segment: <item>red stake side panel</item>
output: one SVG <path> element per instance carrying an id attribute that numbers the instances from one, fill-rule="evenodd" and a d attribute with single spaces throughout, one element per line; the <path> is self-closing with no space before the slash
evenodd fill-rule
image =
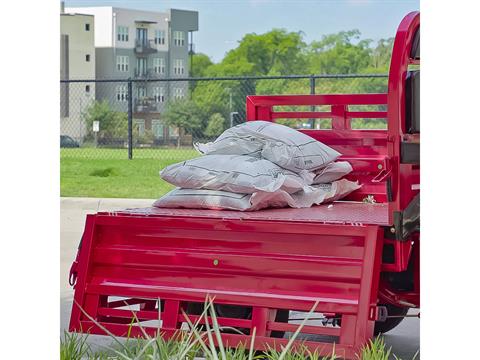
<path id="1" fill-rule="evenodd" d="M 387 111 L 372 110 L 372 106 L 387 106 L 387 94 L 337 94 L 333 95 L 291 95 L 269 96 L 247 96 L 247 121 L 262 120 L 275 122 L 280 118 L 294 119 L 305 118 L 313 119 L 320 118 L 332 118 L 332 129 L 298 129 L 304 133 L 342 153 L 340 160 L 348 161 L 352 165 L 353 171 L 346 178 L 362 183 L 362 187 L 348 196 L 346 200 L 362 201 L 368 197 L 373 197 L 377 203 L 388 203 L 387 190 L 393 164 L 388 154 L 388 141 L 387 130 L 360 130 L 351 128 L 351 120 L 355 118 L 382 118 L 387 119 Z M 305 111 L 278 111 L 277 107 L 284 106 L 296 107 L 305 105 L 329 107 L 330 111 L 315 112 Z M 351 109 L 360 106 L 366 107 L 365 111 L 352 111 Z M 391 212 L 388 212 L 388 223 L 392 224 Z"/>
<path id="2" fill-rule="evenodd" d="M 176 216 L 144 217 L 113 214 L 88 215 L 79 260 L 78 278 L 74 299 L 91 317 L 117 336 L 125 336 L 133 317 L 131 310 L 115 297 L 122 297 L 132 306 L 137 303 L 136 315 L 141 322 L 158 319 L 158 299 L 162 299 L 162 330 L 171 335 L 180 329 L 182 319 L 181 308 L 185 309 L 187 302 L 203 303 L 207 295 L 214 297 L 216 303 L 252 307 L 252 319 L 221 318 L 220 323 L 247 329 L 256 328 L 256 348 L 263 349 L 268 345 L 279 347 L 288 340 L 270 338 L 270 330 L 295 330 L 297 325 L 274 322 L 276 309 L 284 309 L 308 312 L 318 300 L 317 311 L 342 316 L 342 325 L 339 329 L 327 326 L 308 326 L 302 332 L 333 337 L 338 355 L 353 356 L 354 352 L 372 336 L 374 322 L 382 243 L 378 225 L 361 226 L 324 224 L 302 222 L 228 219 L 224 220 Z M 74 305 L 69 330 L 105 334 Z M 225 334 L 225 340 L 231 345 L 251 342 L 248 335 Z M 328 354 L 333 344 L 309 341 L 308 346 Z M 158 324 L 152 327 L 141 325 L 153 332 Z"/>

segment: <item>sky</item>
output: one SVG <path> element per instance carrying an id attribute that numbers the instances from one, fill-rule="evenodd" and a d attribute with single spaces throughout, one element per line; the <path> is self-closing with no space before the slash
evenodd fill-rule
<path id="1" fill-rule="evenodd" d="M 275 28 L 284 28 L 290 31 L 303 31 L 306 43 L 320 39 L 322 35 L 334 33 L 344 30 L 359 29 L 363 37 L 376 41 L 382 38 L 393 37 L 402 18 L 410 11 L 419 10 L 419 0 L 233 0 L 98 0 L 65 0 L 65 6 L 109 6 L 156 11 L 163 11 L 169 8 L 195 10 L 199 12 L 199 31 L 194 34 L 195 51 L 207 54 L 215 62 L 219 62 L 228 50 L 235 48 L 244 35 L 248 33 L 255 33 L 260 34 Z"/>

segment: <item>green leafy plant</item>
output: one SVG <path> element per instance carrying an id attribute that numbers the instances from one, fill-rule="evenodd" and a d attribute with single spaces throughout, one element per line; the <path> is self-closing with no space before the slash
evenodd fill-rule
<path id="1" fill-rule="evenodd" d="M 95 121 L 99 122 L 99 131 L 97 135 L 99 141 L 111 142 L 111 141 L 119 139 L 126 139 L 128 132 L 128 124 L 127 113 L 115 111 L 110 108 L 109 102 L 105 100 L 103 101 L 94 101 L 91 106 L 87 108 L 83 115 L 84 120 L 87 128 L 87 133 L 86 140 L 90 140 L 94 137 L 93 128 L 93 124 Z"/>
<path id="2" fill-rule="evenodd" d="M 182 135 L 186 132 L 191 133 L 195 130 L 200 128 L 202 124 L 200 110 L 195 102 L 186 98 L 184 99 L 170 100 L 167 104 L 163 116 L 167 125 L 177 127 L 179 135 L 177 141 L 177 147 L 180 147 Z"/>
<path id="3" fill-rule="evenodd" d="M 213 137 L 220 135 L 225 129 L 225 118 L 219 113 L 215 113 L 210 116 L 207 127 L 204 133 L 206 136 Z"/>
<path id="4" fill-rule="evenodd" d="M 81 360 L 90 353 L 90 349 L 87 343 L 87 335 L 82 335 L 75 333 L 69 333 L 65 330 L 63 336 L 60 343 L 60 360 Z"/>

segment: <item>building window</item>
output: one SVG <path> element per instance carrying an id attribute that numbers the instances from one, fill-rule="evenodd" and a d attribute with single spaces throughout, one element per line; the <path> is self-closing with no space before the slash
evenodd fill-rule
<path id="1" fill-rule="evenodd" d="M 88 54 L 86 54 L 86 62 L 90 62 L 90 55 Z"/>
<path id="2" fill-rule="evenodd" d="M 179 134 L 179 132 L 177 127 L 170 126 L 168 129 L 169 137 L 170 138 L 178 138 Z"/>
<path id="3" fill-rule="evenodd" d="M 140 99 L 141 100 L 146 98 L 147 96 L 147 91 L 145 87 L 142 86 L 137 88 L 137 95 L 138 99 Z"/>
<path id="4" fill-rule="evenodd" d="M 90 31 L 90 25 L 91 24 L 87 23 L 85 25 L 85 31 Z"/>
<path id="5" fill-rule="evenodd" d="M 129 70 L 129 57 L 127 56 L 117 55 L 116 60 L 117 70 L 123 72 L 128 72 Z"/>
<path id="6" fill-rule="evenodd" d="M 145 120 L 143 119 L 133 119 L 134 125 L 135 126 L 139 136 L 143 136 L 145 133 Z"/>
<path id="7" fill-rule="evenodd" d="M 153 134 L 156 139 L 159 139 L 164 137 L 164 126 L 161 120 L 156 119 L 152 119 L 152 130 Z"/>
<path id="8" fill-rule="evenodd" d="M 164 45 L 165 43 L 165 31 L 163 30 L 155 30 L 155 34 L 154 43 L 158 45 Z"/>
<path id="9" fill-rule="evenodd" d="M 174 31 L 173 35 L 174 45 L 177 46 L 184 46 L 185 44 L 185 32 L 181 31 Z"/>
<path id="10" fill-rule="evenodd" d="M 154 72 L 157 74 L 165 74 L 165 59 L 163 58 L 153 58 L 153 62 Z"/>
<path id="11" fill-rule="evenodd" d="M 128 35 L 129 28 L 125 26 L 118 26 L 117 29 L 117 40 L 127 42 L 129 39 L 129 33 Z"/>
<path id="12" fill-rule="evenodd" d="M 85 87 L 85 91 L 86 93 L 90 93 L 90 85 L 86 85 Z"/>
<path id="13" fill-rule="evenodd" d="M 182 88 L 174 88 L 174 92 L 173 94 L 174 98 L 178 100 L 179 99 L 180 99 L 184 98 L 184 89 Z"/>
<path id="14" fill-rule="evenodd" d="M 185 73 L 184 60 L 182 59 L 175 59 L 174 64 L 174 74 L 177 75 L 182 75 Z"/>
<path id="15" fill-rule="evenodd" d="M 163 103 L 165 101 L 164 88 L 162 87 L 154 87 L 153 90 L 153 95 L 155 102 L 159 103 L 159 102 Z"/>
<path id="16" fill-rule="evenodd" d="M 116 87 L 116 100 L 120 102 L 126 102 L 128 98 L 127 87 L 126 85 L 121 85 Z"/>

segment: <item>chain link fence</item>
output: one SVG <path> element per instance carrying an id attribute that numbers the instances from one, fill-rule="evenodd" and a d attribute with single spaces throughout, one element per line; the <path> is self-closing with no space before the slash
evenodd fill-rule
<path id="1" fill-rule="evenodd" d="M 178 161 L 195 156 L 194 143 L 211 141 L 226 129 L 245 121 L 245 96 L 252 95 L 370 93 L 387 93 L 388 75 L 315 75 L 307 76 L 236 77 L 222 78 L 140 79 L 106 80 L 61 80 L 60 112 L 61 156 L 66 158 L 115 159 L 158 158 Z M 300 121 L 291 126 L 300 127 L 311 127 L 311 124 Z M 318 122 L 315 127 L 322 127 L 322 123 Z M 321 109 L 310 109 L 317 112 Z"/>

